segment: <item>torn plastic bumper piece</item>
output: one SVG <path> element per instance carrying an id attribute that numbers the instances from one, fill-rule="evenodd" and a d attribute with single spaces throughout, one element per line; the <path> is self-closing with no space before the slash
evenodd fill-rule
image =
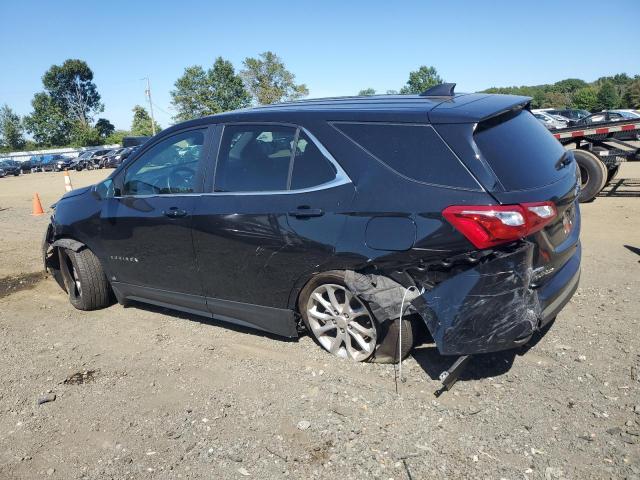
<path id="1" fill-rule="evenodd" d="M 505 253 L 445 280 L 412 302 L 426 323 L 441 354 L 448 355 L 464 355 L 497 351 L 516 347 L 527 341 L 539 326 L 542 309 L 537 291 L 531 288 L 533 244 L 527 243 L 509 253 Z"/>
<path id="2" fill-rule="evenodd" d="M 400 310 L 403 298 L 405 301 L 405 310 L 404 314 L 413 313 L 417 310 L 411 305 L 411 301 L 419 297 L 419 292 L 415 290 L 406 291 L 407 289 L 393 280 L 385 276 L 372 274 L 366 275 L 348 269 L 345 274 L 345 282 L 350 290 L 366 301 L 371 309 L 373 314 L 380 322 L 396 319 L 400 317 Z"/>

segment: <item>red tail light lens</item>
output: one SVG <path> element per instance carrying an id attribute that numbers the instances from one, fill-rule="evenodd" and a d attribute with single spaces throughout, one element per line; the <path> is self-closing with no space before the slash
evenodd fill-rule
<path id="1" fill-rule="evenodd" d="M 542 229 L 558 215 L 555 205 L 551 202 L 537 202 L 513 205 L 451 206 L 446 208 L 442 213 L 446 220 L 465 236 L 475 246 L 480 249 L 489 248 L 493 246 L 518 240 Z"/>

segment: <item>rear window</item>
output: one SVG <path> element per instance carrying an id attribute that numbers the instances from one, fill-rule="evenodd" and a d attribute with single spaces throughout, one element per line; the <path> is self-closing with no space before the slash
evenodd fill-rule
<path id="1" fill-rule="evenodd" d="M 472 189 L 477 190 L 479 186 L 470 174 L 430 125 L 407 124 L 353 123 L 335 122 L 333 126 L 379 161 L 399 174 L 412 180 L 424 183 L 449 187 Z"/>
<path id="2" fill-rule="evenodd" d="M 565 153 L 564 149 L 543 124 L 527 111 L 521 110 L 493 118 L 479 124 L 474 135 L 476 144 L 504 187 L 508 190 L 525 190 L 539 187 L 550 184 L 560 179 L 564 175 L 565 170 L 557 169 L 558 162 Z"/>

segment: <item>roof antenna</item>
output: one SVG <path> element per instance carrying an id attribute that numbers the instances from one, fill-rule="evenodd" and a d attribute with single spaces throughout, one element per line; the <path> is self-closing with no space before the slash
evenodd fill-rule
<path id="1" fill-rule="evenodd" d="M 441 83 L 430 88 L 419 94 L 419 96 L 432 97 L 439 97 L 448 96 L 452 97 L 455 95 L 454 90 L 457 83 Z"/>

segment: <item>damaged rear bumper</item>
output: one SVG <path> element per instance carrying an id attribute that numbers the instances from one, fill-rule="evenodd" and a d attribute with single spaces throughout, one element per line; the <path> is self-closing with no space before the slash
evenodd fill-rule
<path id="1" fill-rule="evenodd" d="M 551 321 L 570 299 L 577 288 L 579 282 L 581 250 L 579 244 L 571 258 L 540 287 L 532 288 L 533 262 L 533 244 L 526 243 L 515 250 L 482 263 L 475 267 L 458 274 L 440 283 L 435 287 L 412 300 L 412 305 L 422 317 L 434 339 L 440 353 L 444 355 L 463 355 L 492 352 L 518 347 L 527 341 L 538 330 Z"/>

